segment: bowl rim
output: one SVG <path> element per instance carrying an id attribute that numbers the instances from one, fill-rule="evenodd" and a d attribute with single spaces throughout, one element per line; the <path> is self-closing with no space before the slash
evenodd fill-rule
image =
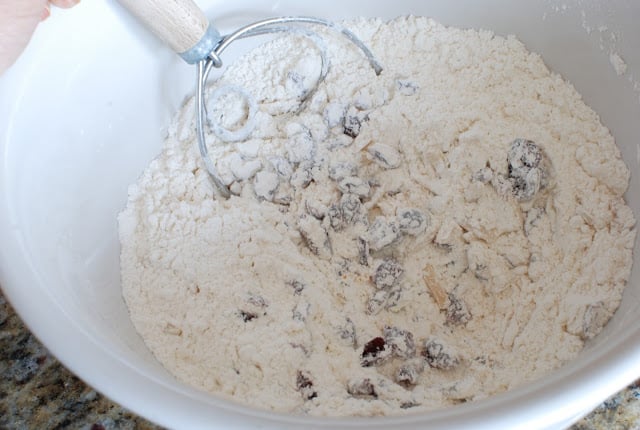
<path id="1" fill-rule="evenodd" d="M 532 428 L 546 428 L 573 422 L 638 377 L 637 365 L 640 361 L 640 329 L 630 331 L 610 345 L 593 349 L 580 368 L 568 365 L 552 372 L 546 377 L 489 398 L 423 414 L 374 418 L 334 418 L 300 417 L 250 408 L 226 399 L 183 386 L 171 386 L 137 369 L 131 364 L 116 356 L 90 336 L 88 332 L 72 320 L 49 294 L 30 294 L 36 285 L 41 292 L 46 291 L 46 284 L 32 264 L 20 239 L 20 230 L 7 231 L 6 206 L 4 202 L 0 207 L 0 235 L 9 238 L 0 250 L 0 280 L 5 295 L 25 324 L 61 363 L 88 384 L 112 400 L 154 422 L 172 428 L 212 428 L 212 421 L 240 427 L 285 428 L 297 428 L 301 425 L 311 428 L 345 428 L 360 427 L 409 429 L 419 424 L 423 428 L 467 428 L 471 425 L 479 429 L 511 428 L 515 423 Z M 11 255 L 14 264 L 6 263 Z M 20 259 L 16 262 L 16 254 L 20 254 Z"/>
<path id="2" fill-rule="evenodd" d="M 425 414 L 375 418 L 330 418 L 300 417 L 257 410 L 185 387 L 171 386 L 137 369 L 130 363 L 118 357 L 94 339 L 87 330 L 76 323 L 47 291 L 47 284 L 35 267 L 23 234 L 24 229 L 8 201 L 0 198 L 0 235 L 3 239 L 0 249 L 0 283 L 5 295 L 25 324 L 61 363 L 95 389 L 116 402 L 152 421 L 171 428 L 212 428 L 217 420 L 224 429 L 232 424 L 238 427 L 297 428 L 301 425 L 311 428 L 347 428 L 367 426 L 373 428 L 414 428 L 418 424 L 434 428 L 491 428 L 512 427 L 516 423 L 533 429 L 568 424 L 576 420 L 607 398 L 640 376 L 640 324 L 636 324 L 625 335 L 590 350 L 590 357 L 582 357 L 579 368 L 573 363 L 556 370 L 547 377 L 489 398 Z M 8 120 L 0 122 L 0 153 L 5 154 L 11 140 L 11 119 L 22 82 L 19 69 L 28 66 L 26 56 L 0 79 L 0 117 Z M 10 170 L 6 155 L 0 164 L 0 196 L 9 195 L 7 175 Z M 79 10 L 103 11 L 106 6 L 96 2 L 85 2 Z"/>

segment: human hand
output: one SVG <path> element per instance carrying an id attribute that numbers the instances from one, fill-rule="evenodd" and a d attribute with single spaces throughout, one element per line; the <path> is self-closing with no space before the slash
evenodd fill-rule
<path id="1" fill-rule="evenodd" d="M 38 24 L 49 16 L 51 5 L 63 8 L 69 8 L 76 4 L 81 0 L 0 0 L 0 75 L 12 65 L 25 48 Z"/>

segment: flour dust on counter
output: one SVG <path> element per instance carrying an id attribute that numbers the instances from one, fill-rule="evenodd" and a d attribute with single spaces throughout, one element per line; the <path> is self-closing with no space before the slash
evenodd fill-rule
<path id="1" fill-rule="evenodd" d="M 233 194 L 230 199 L 218 198 L 197 149 L 193 119 L 194 101 L 188 101 L 170 128 L 163 150 L 130 189 L 127 208 L 119 215 L 123 293 L 136 328 L 159 361 L 183 383 L 256 407 L 274 411 L 322 416 L 364 416 L 395 415 L 436 409 L 491 396 L 540 377 L 575 358 L 587 341 L 597 335 L 615 311 L 630 273 L 636 220 L 623 198 L 630 176 L 610 133 L 571 85 L 547 69 L 540 56 L 529 52 L 515 37 L 500 37 L 490 32 L 449 28 L 423 17 L 404 17 L 389 21 L 359 19 L 346 23 L 372 50 L 385 69 L 378 77 L 355 47 L 324 33 L 324 45 L 306 34 L 292 34 L 273 40 L 234 63 L 210 88 L 217 103 L 209 105 L 208 143 L 212 162 Z M 317 86 L 324 54 L 330 62 L 326 78 Z"/>

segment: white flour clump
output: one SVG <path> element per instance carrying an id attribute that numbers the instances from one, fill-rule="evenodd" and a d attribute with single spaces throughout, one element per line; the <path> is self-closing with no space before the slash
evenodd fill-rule
<path id="1" fill-rule="evenodd" d="M 195 144 L 192 101 L 187 104 L 171 128 L 163 150 L 131 188 L 127 207 L 120 216 L 123 291 L 135 326 L 160 362 L 184 383 L 261 408 L 310 415 L 386 415 L 429 410 L 493 395 L 539 377 L 576 357 L 586 341 L 596 336 L 617 308 L 630 271 L 635 234 L 633 214 L 622 198 L 630 176 L 611 135 L 571 85 L 549 70 L 514 37 L 502 38 L 489 32 L 447 28 L 427 18 L 407 17 L 388 22 L 361 19 L 349 25 L 371 48 L 385 68 L 378 77 L 357 49 L 340 37 L 325 35 L 331 67 L 325 80 L 304 104 L 321 72 L 319 47 L 307 37 L 292 35 L 271 42 L 232 65 L 214 86 L 240 86 L 256 100 L 255 127 L 245 140 L 227 144 L 209 134 L 211 158 L 234 195 L 230 200 L 217 199 Z M 236 91 L 223 96 L 225 108 L 209 106 L 216 123 L 234 132 L 245 124 L 248 105 Z"/>
<path id="2" fill-rule="evenodd" d="M 610 63 L 618 76 L 621 76 L 625 74 L 627 70 L 627 65 L 626 63 L 618 53 L 614 52 L 613 51 L 610 55 L 609 60 L 610 58 Z"/>

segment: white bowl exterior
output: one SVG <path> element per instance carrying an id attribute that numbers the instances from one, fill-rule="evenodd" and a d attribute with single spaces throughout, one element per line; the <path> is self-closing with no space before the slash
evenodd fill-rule
<path id="1" fill-rule="evenodd" d="M 114 400 L 156 422 L 174 428 L 293 428 L 302 424 L 307 428 L 334 427 L 453 428 L 562 428 L 640 375 L 640 323 L 636 311 L 640 304 L 640 249 L 636 240 L 633 272 L 620 309 L 603 333 L 576 360 L 545 379 L 489 399 L 425 415 L 382 419 L 304 419 L 255 411 L 178 384 L 149 353 L 130 323 L 120 290 L 116 215 L 125 205 L 127 188 L 160 149 L 166 128 L 185 96 L 193 91 L 195 72 L 145 31 L 113 1 L 93 1 L 56 15 L 41 27 L 24 56 L 0 80 L 0 285 L 22 318 L 51 351 L 76 374 Z M 293 14 L 316 15 L 336 19 L 360 15 L 390 18 L 408 13 L 431 16 L 449 25 L 491 29 L 500 34 L 515 34 L 533 51 L 540 52 L 551 68 L 570 80 L 611 130 L 633 175 L 626 200 L 640 219 L 640 103 L 638 87 L 629 76 L 640 69 L 640 3 L 621 0 L 606 2 L 567 2 L 567 9 L 552 1 L 464 0 L 369 2 L 363 0 L 310 2 L 249 0 L 229 2 L 198 1 L 223 31 L 262 17 Z M 618 77 L 609 62 L 610 49 L 622 55 L 630 68 L 626 76 Z"/>

